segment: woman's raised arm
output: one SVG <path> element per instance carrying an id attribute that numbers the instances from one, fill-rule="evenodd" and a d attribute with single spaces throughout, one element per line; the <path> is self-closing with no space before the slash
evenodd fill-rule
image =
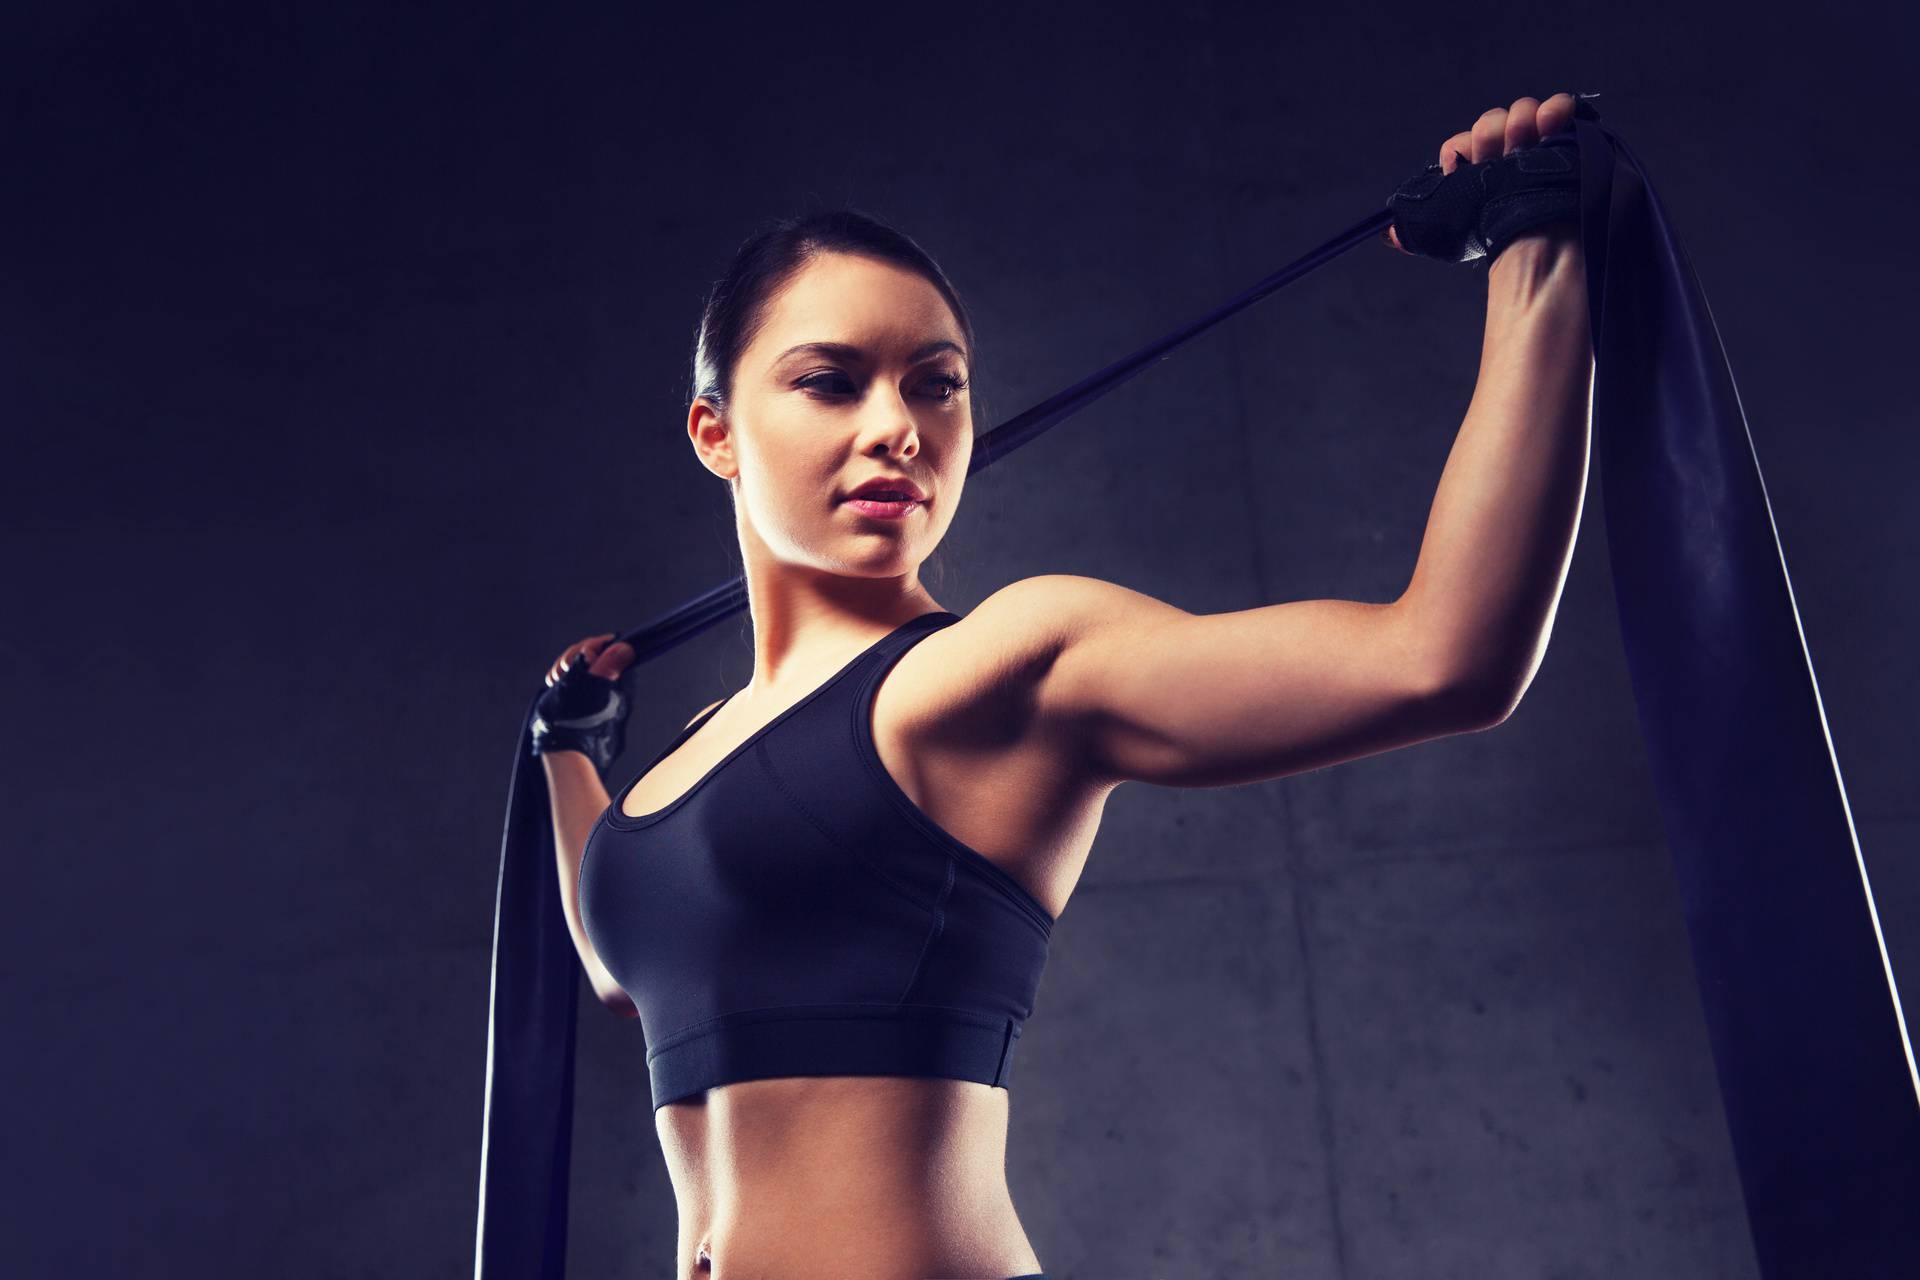
<path id="1" fill-rule="evenodd" d="M 1501 722 L 1517 704 L 1542 659 L 1574 544 L 1588 473 L 1592 363 L 1584 264 L 1577 225 L 1554 221 L 1515 238 L 1489 266 L 1487 320 L 1475 392 L 1441 475 L 1410 584 L 1391 604 L 1316 599 L 1200 616 L 1111 583 L 1064 574 L 1025 579 L 999 591 L 974 612 L 1038 632 L 1048 651 L 1034 705 L 1092 780 L 1215 786 L 1282 776 Z M 1477 162 L 1538 141 L 1531 98 L 1489 113 L 1442 148 Z M 1558 94 L 1548 105 L 1571 116 L 1571 98 Z"/>

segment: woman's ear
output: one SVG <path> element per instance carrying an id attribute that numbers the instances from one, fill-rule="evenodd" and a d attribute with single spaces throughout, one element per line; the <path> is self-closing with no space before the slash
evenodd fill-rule
<path id="1" fill-rule="evenodd" d="M 687 427 L 690 440 L 703 465 L 710 471 L 726 480 L 738 476 L 739 466 L 733 447 L 733 435 L 725 419 L 710 401 L 703 397 L 696 397 L 690 406 Z"/>

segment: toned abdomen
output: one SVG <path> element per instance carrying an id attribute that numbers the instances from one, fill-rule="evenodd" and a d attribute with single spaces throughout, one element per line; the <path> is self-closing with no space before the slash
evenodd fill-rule
<path id="1" fill-rule="evenodd" d="M 1007 1090 L 951 1079 L 888 1077 L 793 1077 L 740 1082 L 711 1090 L 700 1099 L 670 1104 L 655 1111 L 656 1126 L 678 1200 L 680 1243 L 676 1274 L 684 1280 L 806 1280 L 815 1275 L 1009 1275 L 1040 1269 L 1006 1190 L 1005 1155 L 1009 1100 Z M 700 1264 L 701 1245 L 712 1260 L 710 1271 Z"/>

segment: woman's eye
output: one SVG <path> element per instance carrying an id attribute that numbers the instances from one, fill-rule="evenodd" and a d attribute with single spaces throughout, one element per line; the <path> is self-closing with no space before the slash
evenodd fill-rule
<path id="1" fill-rule="evenodd" d="M 851 389 L 850 382 L 846 375 L 835 372 L 819 374 L 799 381 L 796 385 L 807 390 L 833 394 L 843 394 Z"/>
<path id="2" fill-rule="evenodd" d="M 838 372 L 823 372 L 797 381 L 795 385 L 811 393 L 833 396 L 852 394 L 855 389 L 848 375 Z M 953 375 L 943 375 L 932 379 L 926 384 L 934 398 L 941 404 L 950 403 L 968 385 L 966 379 Z"/>

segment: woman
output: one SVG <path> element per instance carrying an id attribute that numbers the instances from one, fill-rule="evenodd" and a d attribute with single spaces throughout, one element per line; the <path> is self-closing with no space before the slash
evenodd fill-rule
<path id="1" fill-rule="evenodd" d="M 1007 1277 L 1041 1272 L 1004 1181 L 1010 1055 L 1045 961 L 1048 932 L 1078 884 L 1107 796 L 1123 781 L 1206 788 L 1275 778 L 1502 722 L 1538 668 L 1571 552 L 1586 482 L 1591 352 L 1578 226 L 1555 222 L 1519 236 L 1491 262 L 1480 380 L 1440 481 L 1411 583 L 1391 604 L 1307 600 L 1200 617 L 1103 580 L 1049 574 L 1006 585 L 962 618 L 943 610 L 918 575 L 957 513 L 971 455 L 974 336 L 964 306 L 938 267 L 905 238 L 854 213 L 784 223 L 750 241 L 707 301 L 686 430 L 699 458 L 732 495 L 754 627 L 755 671 L 746 687 L 705 707 L 615 798 L 573 726 L 535 734 L 549 784 L 567 924 L 596 993 L 613 1009 L 644 1019 L 659 1135 L 678 1202 L 680 1277 Z M 1573 127 L 1571 94 L 1494 109 L 1441 146 L 1441 167 L 1493 159 Z M 546 675 L 550 686 L 583 672 L 610 682 L 633 656 L 608 633 L 569 645 Z"/>

